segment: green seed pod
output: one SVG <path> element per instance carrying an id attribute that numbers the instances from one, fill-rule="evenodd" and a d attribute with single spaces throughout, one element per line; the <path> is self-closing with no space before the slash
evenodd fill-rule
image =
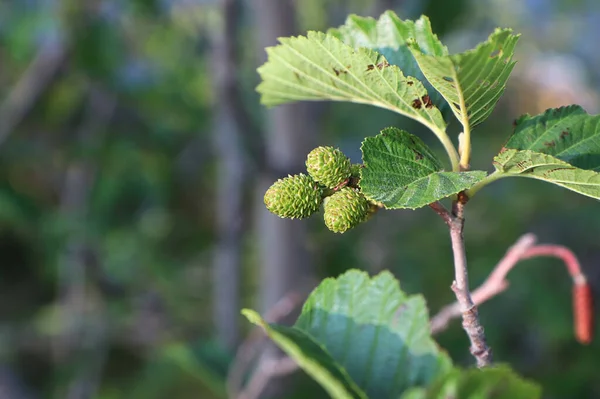
<path id="1" fill-rule="evenodd" d="M 362 193 L 348 187 L 344 187 L 326 199 L 324 206 L 324 221 L 329 230 L 338 233 L 342 233 L 356 226 L 365 219 L 369 210 L 369 203 Z"/>
<path id="2" fill-rule="evenodd" d="M 317 147 L 308 154 L 306 162 L 307 171 L 314 180 L 329 188 L 335 188 L 349 178 L 351 173 L 351 164 L 349 159 L 338 149 L 331 147 Z"/>
<path id="3" fill-rule="evenodd" d="M 264 202 L 268 210 L 278 216 L 284 218 L 298 219 L 307 218 L 318 210 L 322 202 L 322 191 L 318 184 L 308 175 L 300 174 L 277 180 L 267 191 L 264 197 Z"/>

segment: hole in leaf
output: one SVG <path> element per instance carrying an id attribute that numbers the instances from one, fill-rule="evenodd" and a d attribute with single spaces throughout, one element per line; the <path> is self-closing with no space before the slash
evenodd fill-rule
<path id="1" fill-rule="evenodd" d="M 489 57 L 491 58 L 495 58 L 500 56 L 501 57 L 503 53 L 502 47 L 492 52 Z"/>

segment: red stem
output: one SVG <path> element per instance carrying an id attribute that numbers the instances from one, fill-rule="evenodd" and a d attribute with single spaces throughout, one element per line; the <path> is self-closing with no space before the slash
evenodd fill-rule
<path id="1" fill-rule="evenodd" d="M 585 284 L 586 280 L 585 277 L 581 271 L 580 263 L 574 253 L 569 249 L 563 246 L 557 245 L 537 245 L 527 249 L 521 258 L 525 259 L 542 256 L 555 257 L 561 259 L 564 263 L 575 284 Z"/>

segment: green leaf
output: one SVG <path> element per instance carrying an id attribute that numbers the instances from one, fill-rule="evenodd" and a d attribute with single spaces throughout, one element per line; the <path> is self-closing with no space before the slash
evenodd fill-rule
<path id="1" fill-rule="evenodd" d="M 251 310 L 245 309 L 242 312 L 250 322 L 262 327 L 270 338 L 306 372 L 320 384 L 332 398 L 341 399 L 367 399 L 366 394 L 360 390 L 340 365 L 336 363 L 325 349 L 304 331 L 294 327 L 288 327 L 265 323 L 259 314 Z"/>
<path id="2" fill-rule="evenodd" d="M 506 83 L 515 63 L 512 59 L 515 46 L 519 36 L 512 34 L 510 29 L 497 29 L 489 38 L 474 49 L 455 55 L 428 55 L 417 41 L 412 45 L 413 53 L 423 73 L 431 84 L 449 103 L 456 117 L 466 129 L 471 128 L 485 120 L 493 110 L 497 101 L 504 91 Z"/>
<path id="3" fill-rule="evenodd" d="M 448 54 L 447 49 L 432 31 L 430 21 L 426 16 L 421 16 L 417 21 L 402 20 L 392 11 L 387 11 L 381 15 L 378 21 L 370 17 L 363 17 L 352 15 L 347 18 L 345 24 L 336 29 L 330 29 L 328 32 L 354 48 L 367 48 L 375 50 L 386 58 L 389 63 L 398 66 L 403 73 L 414 77 L 424 83 L 432 101 L 440 110 L 448 109 L 448 105 L 441 95 L 426 81 L 408 45 L 410 41 L 415 41 L 421 50 L 426 54 L 437 56 L 444 56 Z"/>
<path id="4" fill-rule="evenodd" d="M 481 370 L 464 370 L 454 369 L 427 389 L 421 388 L 414 389 L 403 395 L 401 399 L 445 399 L 449 398 L 472 399 L 536 399 L 541 397 L 541 389 L 536 385 L 521 378 L 507 367 L 494 367 Z"/>
<path id="5" fill-rule="evenodd" d="M 367 198 L 374 201 L 381 202 L 389 209 L 407 208 L 416 209 L 469 188 L 486 177 L 486 172 L 482 171 L 460 172 L 443 172 L 440 163 L 428 147 L 418 137 L 396 128 L 386 128 L 379 135 L 365 139 L 361 147 L 364 166 L 361 170 L 361 190 Z"/>
<path id="6" fill-rule="evenodd" d="M 518 176 L 531 178 L 546 181 L 550 183 L 555 184 L 589 197 L 600 199 L 600 173 L 589 170 L 580 169 L 553 156 L 528 150 L 523 151 L 512 149 L 506 149 L 494 158 L 494 165 L 501 177 L 510 176 Z"/>
<path id="7" fill-rule="evenodd" d="M 278 46 L 267 48 L 268 60 L 258 71 L 263 81 L 257 88 L 263 104 L 271 106 L 302 100 L 321 100 L 342 101 L 369 104 L 391 110 L 416 120 L 436 131 L 445 130 L 445 123 L 440 112 L 428 99 L 426 90 L 422 83 L 413 77 L 405 77 L 398 67 L 390 64 L 386 58 L 374 50 L 363 48 L 355 49 L 332 35 L 318 32 L 309 32 L 306 37 L 281 38 Z"/>
<path id="8" fill-rule="evenodd" d="M 524 115 L 516 121 L 515 131 L 504 147 L 521 150 L 530 150 L 551 155 L 576 167 L 600 172 L 600 115 L 589 115 L 584 109 L 577 105 L 570 106 L 553 109 L 549 109 L 542 114 L 536 116 Z"/>
<path id="9" fill-rule="evenodd" d="M 451 362 L 448 356 L 441 352 L 430 336 L 428 313 L 424 299 L 421 295 L 409 296 L 402 292 L 396 279 L 388 271 L 371 278 L 363 271 L 351 270 L 336 279 L 329 278 L 323 281 L 307 300 L 295 327 L 309 334 L 322 344 L 336 361 L 344 367 L 352 378 L 367 394 L 369 398 L 396 398 L 409 387 L 426 386 L 438 376 L 449 370 Z"/>

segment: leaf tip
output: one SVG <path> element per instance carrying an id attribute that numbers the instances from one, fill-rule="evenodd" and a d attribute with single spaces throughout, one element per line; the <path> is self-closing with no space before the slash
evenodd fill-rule
<path id="1" fill-rule="evenodd" d="M 241 314 L 247 318 L 249 322 L 258 326 L 264 327 L 266 324 L 259 314 L 255 311 L 254 310 L 245 308 L 241 310 Z"/>

